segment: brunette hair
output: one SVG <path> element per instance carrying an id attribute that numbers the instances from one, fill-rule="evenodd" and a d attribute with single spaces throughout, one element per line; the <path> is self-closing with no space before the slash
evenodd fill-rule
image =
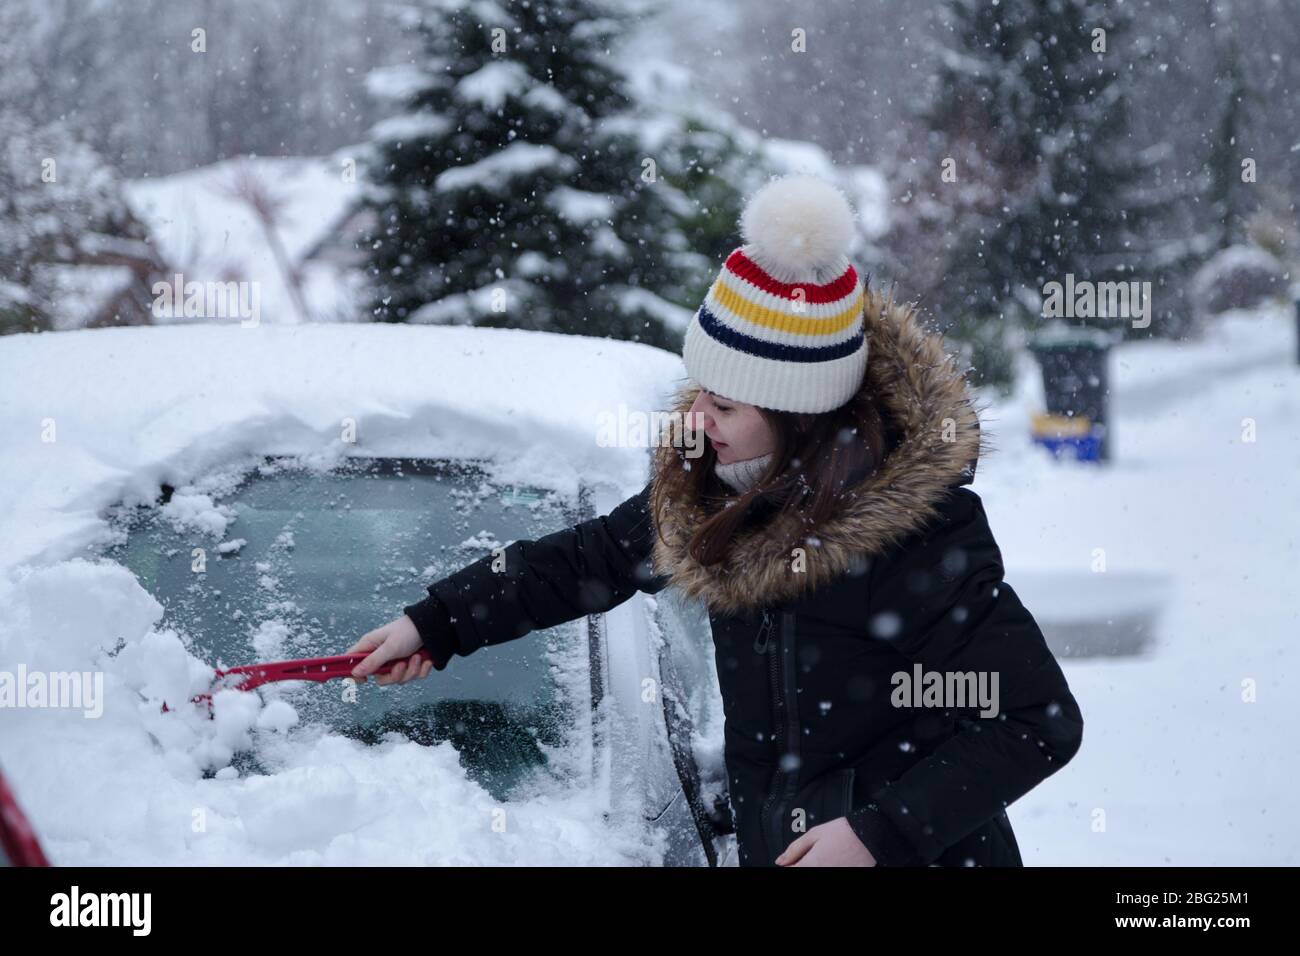
<path id="1" fill-rule="evenodd" d="M 754 484 L 738 496 L 720 480 L 713 470 L 718 456 L 711 442 L 705 441 L 704 453 L 689 464 L 681 484 L 656 482 L 650 506 L 658 527 L 663 510 L 674 506 L 671 496 L 677 493 L 702 504 L 709 515 L 693 533 L 687 551 L 698 562 L 706 567 L 723 559 L 733 536 L 753 515 L 757 520 L 769 512 L 799 511 L 803 526 L 813 528 L 829 517 L 847 490 L 873 474 L 896 443 L 896 434 L 889 419 L 875 403 L 859 395 L 835 410 L 818 413 L 790 413 L 757 406 L 774 433 L 776 442 L 770 465 Z M 684 450 L 678 447 L 675 453 L 684 460 Z"/>

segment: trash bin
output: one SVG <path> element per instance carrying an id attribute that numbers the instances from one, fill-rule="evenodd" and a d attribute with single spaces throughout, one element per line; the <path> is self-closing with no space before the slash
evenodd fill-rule
<path id="1" fill-rule="evenodd" d="M 1048 445 L 1058 454 L 1061 441 L 1068 440 L 1076 446 L 1076 457 L 1088 460 L 1109 461 L 1111 440 L 1108 406 L 1109 393 L 1108 374 L 1109 353 L 1119 336 L 1104 329 L 1074 326 L 1049 325 L 1034 336 L 1029 346 L 1042 370 L 1047 419 L 1072 419 L 1088 426 L 1077 436 L 1055 436 Z"/>

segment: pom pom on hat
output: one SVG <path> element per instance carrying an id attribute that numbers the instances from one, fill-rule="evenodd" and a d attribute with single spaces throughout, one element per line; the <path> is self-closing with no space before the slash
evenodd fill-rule
<path id="1" fill-rule="evenodd" d="M 751 256 L 774 277 L 783 281 L 813 281 L 826 273 L 842 273 L 854 234 L 854 217 L 848 201 L 838 189 L 823 180 L 807 175 L 794 175 L 772 181 L 761 188 L 745 206 L 740 219 L 741 234 L 750 247 Z"/>

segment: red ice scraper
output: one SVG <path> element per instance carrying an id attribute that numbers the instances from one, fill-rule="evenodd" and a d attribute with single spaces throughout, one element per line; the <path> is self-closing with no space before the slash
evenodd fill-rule
<path id="1" fill-rule="evenodd" d="M 217 670 L 215 682 L 225 688 L 247 691 L 268 683 L 287 681 L 308 681 L 319 682 L 350 677 L 353 669 L 372 652 L 367 652 L 239 666 L 223 671 Z M 403 657 L 384 663 L 370 677 L 389 673 L 395 665 L 411 658 Z M 196 704 L 206 704 L 211 715 L 212 699 L 210 693 L 196 695 L 191 701 Z M 432 658 L 427 649 L 421 649 L 416 655 L 421 663 Z M 164 701 L 161 711 L 166 712 L 170 709 Z"/>

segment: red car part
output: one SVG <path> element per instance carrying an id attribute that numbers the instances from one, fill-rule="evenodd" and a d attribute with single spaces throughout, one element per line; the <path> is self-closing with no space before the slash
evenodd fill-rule
<path id="1" fill-rule="evenodd" d="M 18 866 L 46 867 L 50 865 L 31 827 L 8 786 L 2 773 L 0 773 L 0 847 L 9 865 Z"/>

